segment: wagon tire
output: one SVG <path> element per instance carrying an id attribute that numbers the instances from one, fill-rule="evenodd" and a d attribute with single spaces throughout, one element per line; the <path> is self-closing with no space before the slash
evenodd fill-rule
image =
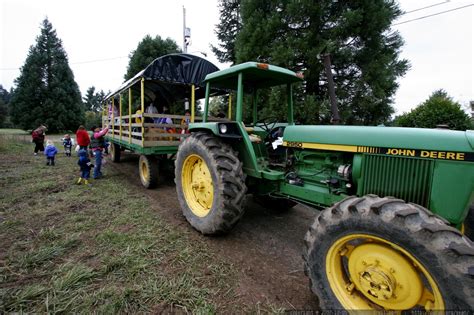
<path id="1" fill-rule="evenodd" d="M 159 178 L 159 165 L 158 160 L 155 156 L 149 155 L 140 155 L 139 162 L 139 176 L 142 184 L 145 188 L 150 189 L 154 188 L 157 186 Z"/>
<path id="2" fill-rule="evenodd" d="M 121 150 L 122 152 L 121 146 L 115 143 L 111 143 L 110 148 L 110 158 L 112 162 L 116 163 L 120 162 L 121 154 Z"/>

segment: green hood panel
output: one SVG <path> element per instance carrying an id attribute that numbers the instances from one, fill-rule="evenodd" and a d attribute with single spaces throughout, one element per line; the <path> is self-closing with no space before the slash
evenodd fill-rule
<path id="1" fill-rule="evenodd" d="M 474 150 L 474 130 L 467 130 L 466 132 L 466 136 L 468 141 L 470 144 L 472 149 Z"/>
<path id="2" fill-rule="evenodd" d="M 390 127 L 345 126 L 316 126 L 294 125 L 286 127 L 284 133 L 283 140 L 289 142 L 317 143 L 324 144 L 395 148 L 447 151 L 470 152 L 474 151 L 474 131 L 458 131 L 434 129 Z"/>

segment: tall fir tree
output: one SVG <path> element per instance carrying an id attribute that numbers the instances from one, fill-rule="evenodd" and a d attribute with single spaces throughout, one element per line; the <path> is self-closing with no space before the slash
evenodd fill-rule
<path id="1" fill-rule="evenodd" d="M 230 16 L 239 16 L 237 20 L 221 21 L 217 26 L 222 52 L 234 46 L 235 54 L 234 64 L 251 60 L 266 62 L 286 67 L 305 74 L 305 82 L 298 90 L 296 116 L 299 121 L 305 123 L 329 123 L 331 117 L 329 110 L 327 80 L 321 55 L 330 53 L 339 109 L 344 123 L 371 125 L 386 122 L 393 112 L 393 96 L 398 86 L 396 80 L 406 72 L 409 66 L 407 61 L 398 58 L 403 41 L 398 33 L 390 29 L 390 24 L 402 13 L 394 0 L 333 1 L 329 0 L 316 1 L 308 0 L 291 1 L 277 0 L 240 0 L 240 6 L 225 5 L 226 0 L 221 0 L 222 8 L 234 11 L 224 13 Z M 283 114 L 284 109 L 278 102 L 279 97 L 272 97 L 277 103 L 271 101 L 269 111 Z M 240 23 L 236 36 L 225 36 L 222 32 L 236 22 Z"/>
<path id="2" fill-rule="evenodd" d="M 47 17 L 42 23 L 40 35 L 36 39 L 36 44 L 30 47 L 25 63 L 21 69 L 21 75 L 15 80 L 16 88 L 10 101 L 11 117 L 14 124 L 23 129 L 34 129 L 40 124 L 46 124 L 51 132 L 74 130 L 84 121 L 84 114 L 79 87 L 75 81 L 73 73 L 68 63 L 67 55 L 57 34 Z"/>
<path id="3" fill-rule="evenodd" d="M 6 127 L 5 126 L 5 121 L 7 120 L 9 109 L 8 111 L 8 106 L 10 99 L 10 94 L 0 83 L 0 128 Z"/>
<path id="4" fill-rule="evenodd" d="M 136 49 L 130 53 L 129 58 L 130 58 L 126 74 L 124 75 L 124 79 L 127 80 L 131 78 L 140 71 L 150 64 L 155 59 L 164 55 L 173 53 L 177 53 L 181 51 L 176 43 L 173 39 L 169 38 L 163 39 L 158 35 L 153 38 L 149 35 L 146 35 L 138 44 Z"/>
<path id="5" fill-rule="evenodd" d="M 104 101 L 105 97 L 105 93 L 102 89 L 98 92 L 97 93 L 94 86 L 90 86 L 86 92 L 86 95 L 83 97 L 83 101 L 84 107 L 86 111 L 99 112 L 102 110 L 102 102 Z"/>
<path id="6" fill-rule="evenodd" d="M 216 30 L 215 32 L 219 41 L 218 46 L 211 45 L 211 49 L 220 62 L 236 62 L 235 49 L 235 41 L 238 33 L 241 27 L 240 10 L 240 0 L 222 0 L 218 3 L 220 16 L 219 22 L 216 26 Z"/>

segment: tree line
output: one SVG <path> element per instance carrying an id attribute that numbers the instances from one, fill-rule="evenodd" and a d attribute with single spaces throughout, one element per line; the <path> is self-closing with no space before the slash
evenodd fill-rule
<path id="1" fill-rule="evenodd" d="M 279 65 L 304 74 L 305 80 L 295 88 L 295 109 L 296 121 L 305 124 L 328 124 L 332 120 L 329 105 L 327 77 L 322 60 L 323 55 L 330 55 L 339 111 L 344 124 L 368 125 L 389 124 L 404 126 L 432 128 L 443 123 L 454 129 L 472 129 L 472 123 L 459 104 L 444 91 L 437 91 L 425 102 L 409 113 L 390 119 L 394 112 L 393 97 L 398 87 L 397 80 L 409 70 L 409 62 L 399 57 L 403 41 L 399 34 L 391 29 L 391 23 L 403 13 L 396 2 L 391 0 L 334 1 L 330 0 L 315 1 L 309 0 L 288 1 L 278 0 L 219 0 L 220 19 L 215 29 L 219 43 L 211 48 L 220 61 L 235 64 L 251 60 Z M 82 97 L 69 64 L 67 54 L 51 23 L 47 18 L 42 22 L 40 34 L 30 49 L 14 88 L 9 93 L 0 84 L 0 126 L 17 127 L 26 130 L 34 129 L 40 124 L 46 124 L 51 132 L 75 130 L 79 124 L 93 125 L 100 124 L 100 113 L 106 93 L 92 86 L 87 89 L 86 95 Z M 129 79 L 155 59 L 166 54 L 181 52 L 175 41 L 169 38 L 146 35 L 129 55 L 129 63 L 124 75 L 125 80 Z M 286 110 L 280 103 L 285 91 L 273 89 L 260 96 L 269 100 L 259 110 L 259 115 L 284 117 Z M 225 100 L 212 102 L 214 110 L 221 110 Z"/>

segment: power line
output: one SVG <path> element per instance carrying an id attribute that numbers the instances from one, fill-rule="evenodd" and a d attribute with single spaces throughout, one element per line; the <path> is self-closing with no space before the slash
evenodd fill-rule
<path id="1" fill-rule="evenodd" d="M 82 64 L 98 62 L 114 60 L 126 58 L 128 58 L 128 56 L 119 56 L 121 57 L 116 57 L 100 59 L 90 60 L 88 61 L 74 62 L 70 64 Z"/>
<path id="2" fill-rule="evenodd" d="M 471 4 L 467 5 L 459 7 L 453 9 L 447 10 L 432 14 L 409 20 L 408 20 L 398 23 L 393 24 L 392 26 L 400 25 L 403 24 L 419 20 L 424 19 L 435 16 L 450 12 L 473 6 L 474 6 L 474 4 Z"/>
<path id="3" fill-rule="evenodd" d="M 115 60 L 119 59 L 128 58 L 128 56 L 118 56 L 120 57 L 115 57 L 99 59 L 85 61 L 73 62 L 69 63 L 72 65 L 77 64 L 83 64 L 99 62 Z M 17 67 L 19 68 L 0 68 L 1 71 L 6 70 L 4 71 L 11 70 L 18 70 L 21 68 Z"/>
<path id="4" fill-rule="evenodd" d="M 419 11 L 433 7 L 445 4 L 450 2 L 450 0 L 446 0 L 446 1 L 434 4 L 420 8 L 405 12 L 400 16 L 402 16 L 410 13 Z"/>

